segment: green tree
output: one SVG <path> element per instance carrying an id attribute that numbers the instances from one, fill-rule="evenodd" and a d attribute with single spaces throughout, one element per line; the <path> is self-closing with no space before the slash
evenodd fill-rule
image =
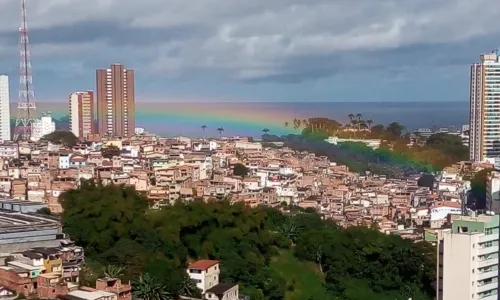
<path id="1" fill-rule="evenodd" d="M 43 207 L 45 208 L 42 208 L 38 210 L 37 211 L 38 214 L 41 214 L 51 216 L 52 214 L 51 210 L 47 207 Z"/>
<path id="2" fill-rule="evenodd" d="M 86 254 L 100 253 L 101 254 L 111 250 L 119 240 L 128 237 L 131 231 L 139 226 L 145 219 L 145 212 L 148 206 L 148 200 L 138 193 L 131 187 L 112 185 L 104 187 L 91 181 L 82 181 L 78 189 L 68 191 L 62 194 L 59 199 L 63 208 L 62 223 L 66 233 L 70 235 L 77 244 L 85 247 Z"/>
<path id="3" fill-rule="evenodd" d="M 56 144 L 62 145 L 66 147 L 73 147 L 78 144 L 79 140 L 71 131 L 55 131 L 51 133 L 46 135 L 41 138 L 42 141 L 47 141 Z"/>
<path id="4" fill-rule="evenodd" d="M 122 275 L 123 277 L 123 272 L 125 269 L 123 266 L 107 265 L 103 267 L 102 271 L 105 277 L 112 278 L 120 278 Z"/>
<path id="5" fill-rule="evenodd" d="M 405 129 L 405 127 L 397 122 L 392 122 L 387 126 L 386 130 L 389 135 L 388 137 L 391 139 L 400 138 L 403 133 L 403 132 Z"/>
<path id="6" fill-rule="evenodd" d="M 224 132 L 224 128 L 223 127 L 219 127 L 218 129 L 217 127 L 217 131 L 219 132 L 220 139 L 222 136 L 222 132 Z"/>
<path id="7" fill-rule="evenodd" d="M 247 176 L 249 171 L 247 167 L 243 164 L 242 163 L 238 163 L 234 165 L 233 170 L 233 175 L 238 176 L 246 177 Z"/>
<path id="8" fill-rule="evenodd" d="M 137 298 L 145 300 L 169 300 L 174 298 L 166 291 L 165 285 L 164 287 L 159 280 L 154 277 L 152 277 L 148 274 L 143 274 L 137 280 L 133 282 L 133 293 Z"/>

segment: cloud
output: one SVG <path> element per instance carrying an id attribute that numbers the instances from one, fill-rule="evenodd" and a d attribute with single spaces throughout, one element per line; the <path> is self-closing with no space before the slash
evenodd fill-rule
<path id="1" fill-rule="evenodd" d="M 371 70 L 405 73 L 411 73 L 412 69 L 444 64 L 452 66 L 474 60 L 481 50 L 478 46 L 493 47 L 491 40 L 499 35 L 500 2 L 485 0 L 448 0 L 444 1 L 426 0 L 255 0 L 251 1 L 235 0 L 153 0 L 131 1 L 107 0 L 45 0 L 41 1 L 28 1 L 30 32 L 34 56 L 50 60 L 65 60 L 79 72 L 119 61 L 141 71 L 144 76 L 156 77 L 208 76 L 229 80 L 258 83 L 263 81 L 282 82 L 298 82 L 332 76 L 344 72 L 367 72 Z M 0 67 L 15 57 L 18 37 L 19 7 L 16 1 L 2 1 L 0 5 L 0 55 L 9 56 L 0 61 Z"/>

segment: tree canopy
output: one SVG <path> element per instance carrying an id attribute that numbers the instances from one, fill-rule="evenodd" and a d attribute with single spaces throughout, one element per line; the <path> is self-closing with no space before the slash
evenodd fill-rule
<path id="1" fill-rule="evenodd" d="M 78 143 L 79 139 L 70 131 L 55 131 L 42 137 L 41 140 L 47 141 L 52 143 L 55 144 L 63 145 L 67 147 L 72 147 L 76 145 Z"/>
<path id="2" fill-rule="evenodd" d="M 234 165 L 233 170 L 233 175 L 237 176 L 241 176 L 243 177 L 247 176 L 249 170 L 248 169 L 245 165 L 241 163 L 238 163 Z"/>
<path id="3" fill-rule="evenodd" d="M 96 261 L 102 266 L 123 266 L 123 279 L 134 280 L 136 294 L 147 293 L 144 297 L 161 294 L 175 297 L 180 294 L 190 294 L 192 284 L 187 278 L 185 270 L 189 262 L 198 259 L 216 259 L 221 261 L 221 280 L 240 283 L 241 293 L 253 299 L 288 300 L 287 292 L 294 289 L 294 282 L 289 281 L 286 274 L 279 273 L 270 263 L 283 251 L 293 252 L 299 260 L 317 265 L 322 275 L 315 279 L 328 290 L 324 299 L 392 299 L 432 299 L 434 292 L 432 284 L 435 278 L 435 250 L 425 243 L 414 243 L 396 236 L 388 236 L 372 229 L 361 227 L 354 227 L 346 230 L 329 221 L 324 221 L 315 213 L 299 213 L 288 218 L 275 209 L 264 207 L 251 208 L 241 203 L 232 204 L 227 201 L 177 203 L 157 211 L 148 210 L 147 200 L 130 187 L 116 186 L 105 186 L 84 181 L 78 189 L 66 192 L 60 198 L 64 210 L 62 217 L 64 229 L 76 243 L 84 247 L 89 260 Z"/>

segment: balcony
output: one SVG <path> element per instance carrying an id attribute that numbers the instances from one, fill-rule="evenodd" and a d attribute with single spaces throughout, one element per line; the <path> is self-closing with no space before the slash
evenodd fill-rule
<path id="1" fill-rule="evenodd" d="M 477 292 L 480 293 L 495 289 L 499 288 L 498 287 L 498 282 L 491 282 L 491 283 L 480 285 L 479 283 L 477 287 Z"/>
<path id="2" fill-rule="evenodd" d="M 490 234 L 479 237 L 479 239 L 478 239 L 480 243 L 491 241 L 499 240 L 499 234 L 497 233 L 495 234 Z"/>
<path id="3" fill-rule="evenodd" d="M 492 253 L 498 253 L 499 249 L 499 247 L 497 246 L 489 246 L 491 247 L 487 247 L 479 248 L 478 251 L 478 255 L 482 255 Z"/>
<path id="4" fill-rule="evenodd" d="M 479 273 L 477 276 L 477 281 L 495 277 L 498 277 L 498 270 L 491 270 L 493 271 L 482 272 L 484 273 Z"/>
<path id="5" fill-rule="evenodd" d="M 491 258 L 493 259 L 489 259 L 483 260 L 478 262 L 478 267 L 484 267 L 492 265 L 498 265 L 498 258 Z"/>

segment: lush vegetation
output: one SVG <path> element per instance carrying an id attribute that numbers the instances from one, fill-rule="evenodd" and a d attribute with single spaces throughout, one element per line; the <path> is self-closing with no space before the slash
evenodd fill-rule
<path id="1" fill-rule="evenodd" d="M 241 163 L 238 163 L 234 165 L 233 170 L 233 175 L 238 176 L 246 177 L 248 174 L 249 170 L 245 165 Z"/>
<path id="2" fill-rule="evenodd" d="M 64 145 L 64 146 L 68 147 L 72 147 L 76 145 L 79 141 L 77 137 L 70 131 L 55 131 L 42 137 L 41 140 L 50 142 L 54 144 Z"/>
<path id="3" fill-rule="evenodd" d="M 292 124 L 295 129 L 303 128 L 301 135 L 291 135 L 279 137 L 266 134 L 262 137 L 267 146 L 271 142 L 282 141 L 288 147 L 298 150 L 303 150 L 328 157 L 333 161 L 347 165 L 352 171 L 359 172 L 371 171 L 375 173 L 396 176 L 412 173 L 425 172 L 435 172 L 455 162 L 468 159 L 468 149 L 463 145 L 459 136 L 442 133 L 435 134 L 425 140 L 417 134 L 411 141 L 411 134 L 406 132 L 405 127 L 397 122 L 393 122 L 385 126 L 381 124 L 373 125 L 371 120 L 363 120 L 361 114 L 349 114 L 350 122 L 344 125 L 337 121 L 326 118 L 313 118 L 302 120 L 295 119 Z M 362 143 L 349 142 L 333 145 L 323 141 L 330 136 L 336 136 L 341 138 L 364 139 L 381 139 L 381 145 L 379 149 L 374 150 Z M 287 121 L 284 126 L 290 126 Z"/>
<path id="4" fill-rule="evenodd" d="M 158 298 L 167 299 L 182 294 L 195 295 L 199 293 L 187 278 L 185 268 L 190 261 L 207 258 L 221 260 L 221 277 L 223 281 L 239 282 L 241 293 L 256 299 L 332 299 L 391 299 L 432 299 L 434 292 L 432 284 L 435 278 L 435 250 L 426 243 L 415 244 L 395 236 L 387 236 L 374 229 L 364 228 L 351 228 L 344 230 L 333 223 L 324 221 L 316 214 L 303 212 L 288 218 L 276 210 L 264 207 L 251 208 L 239 203 L 232 205 L 227 201 L 178 203 L 158 211 L 149 211 L 147 200 L 130 187 L 116 186 L 103 186 L 89 182 L 83 182 L 80 188 L 66 192 L 60 198 L 64 211 L 62 218 L 64 229 L 76 243 L 84 247 L 89 263 L 82 275 L 83 280 L 91 278 L 96 274 L 112 273 L 124 279 L 134 280 L 134 290 L 137 296 L 154 299 Z"/>

